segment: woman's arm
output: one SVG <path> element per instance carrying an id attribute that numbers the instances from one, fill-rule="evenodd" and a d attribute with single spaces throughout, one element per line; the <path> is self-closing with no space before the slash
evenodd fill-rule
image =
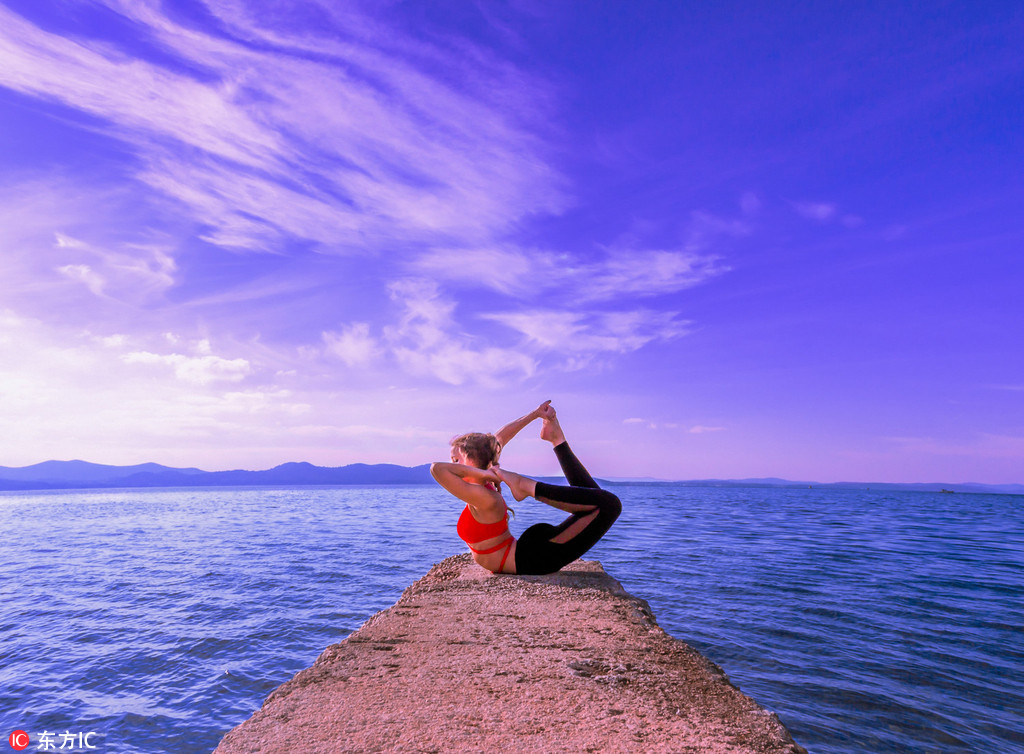
<path id="1" fill-rule="evenodd" d="M 482 483 L 491 482 L 498 485 L 501 481 L 493 470 L 485 470 L 462 464 L 446 462 L 435 462 L 430 465 L 430 473 L 437 482 L 454 496 L 473 507 L 485 507 L 495 502 L 495 491 L 485 487 Z M 481 483 L 470 483 L 466 479 L 472 479 Z"/>
<path id="2" fill-rule="evenodd" d="M 503 448 L 520 431 L 534 420 L 541 417 L 544 411 L 551 401 L 549 400 L 541 404 L 538 408 L 526 415 L 506 424 L 495 433 L 495 436 Z"/>

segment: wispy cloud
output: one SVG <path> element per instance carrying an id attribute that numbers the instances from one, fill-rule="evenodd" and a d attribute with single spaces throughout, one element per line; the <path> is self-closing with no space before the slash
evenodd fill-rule
<path id="1" fill-rule="evenodd" d="M 394 318 L 375 330 L 367 322 L 353 322 L 322 334 L 322 346 L 299 349 L 308 358 L 314 360 L 322 356 L 330 360 L 340 361 L 349 368 L 385 374 L 397 366 L 401 372 L 414 377 L 425 377 L 451 385 L 475 384 L 490 387 L 506 385 L 533 375 L 537 368 L 537 362 L 530 353 L 521 348 L 496 346 L 486 337 L 471 334 L 455 319 L 456 302 L 445 295 L 434 281 L 419 279 L 402 279 L 389 284 L 389 295 L 393 306 Z"/>
<path id="2" fill-rule="evenodd" d="M 271 385 L 245 384 L 252 370 L 245 359 L 216 355 L 209 344 L 180 342 L 176 348 L 165 338 L 163 351 L 155 340 L 148 351 L 139 349 L 133 339 L 123 335 L 96 335 L 82 331 L 69 333 L 8 311 L 0 311 L 0 413 L 4 418 L 4 432 L 11 444 L 6 450 L 9 457 L 27 452 L 26 463 L 83 451 L 81 438 L 89 437 L 89 450 L 102 456 L 108 444 L 122 457 L 127 446 L 139 453 L 152 453 L 175 437 L 194 445 L 211 433 L 230 431 L 244 435 L 244 428 L 292 415 L 301 404 Z"/>
<path id="3" fill-rule="evenodd" d="M 375 437 L 394 440 L 426 440 L 436 446 L 443 447 L 446 441 L 450 439 L 450 434 L 440 431 L 407 426 L 401 427 L 387 427 L 376 425 L 361 424 L 345 425 L 320 425 L 311 424 L 296 426 L 293 431 L 297 434 L 316 438 L 322 440 L 336 440 L 340 439 L 359 440 L 364 440 L 369 437 Z"/>
<path id="4" fill-rule="evenodd" d="M 814 220 L 821 221 L 826 221 L 835 217 L 838 211 L 835 204 L 826 202 L 801 201 L 803 202 L 793 202 L 793 206 L 797 213 L 803 217 Z"/>
<path id="5" fill-rule="evenodd" d="M 611 248 L 585 256 L 563 252 L 505 246 L 500 248 L 428 249 L 409 263 L 410 269 L 438 280 L 452 282 L 471 287 L 483 287 L 529 299 L 545 298 L 555 291 L 560 298 L 577 302 L 597 302 L 670 294 L 699 285 L 729 270 L 719 255 L 689 247 L 677 249 Z"/>
<path id="6" fill-rule="evenodd" d="M 501 312 L 483 311 L 459 304 L 435 281 L 421 278 L 398 279 L 388 287 L 394 314 L 392 321 L 376 328 L 366 322 L 353 322 L 323 333 L 321 346 L 302 349 L 307 358 L 323 357 L 340 362 L 352 369 L 387 371 L 392 365 L 411 376 L 427 377 L 452 385 L 473 384 L 490 387 L 519 383 L 543 371 L 575 371 L 592 365 L 594 361 L 633 352 L 653 342 L 671 340 L 686 334 L 691 324 L 674 313 L 647 309 L 566 311 L 554 309 L 523 309 Z"/>
<path id="7" fill-rule="evenodd" d="M 335 382 L 324 388 L 312 384 L 316 377 L 304 372 L 274 372 L 274 364 L 223 346 L 170 333 L 148 338 L 118 333 L 69 332 L 0 308 L 0 410 L 5 438 L 4 455 L 6 465 L 23 465 L 51 458 L 72 458 L 87 453 L 87 460 L 114 463 L 156 461 L 213 468 L 264 468 L 288 460 L 308 460 L 328 465 L 372 460 L 414 464 L 435 457 L 452 433 L 438 428 L 452 421 L 444 391 L 426 394 L 421 387 L 398 391 L 379 384 L 340 394 Z"/>
<path id="8" fill-rule="evenodd" d="M 370 23 L 363 38 L 348 43 L 330 42 L 303 31 L 289 35 L 254 25 L 251 14 L 236 4 L 215 3 L 208 7 L 243 37 L 270 44 L 250 45 L 176 24 L 155 2 L 110 2 L 111 7 L 138 22 L 186 65 L 175 68 L 138 57 L 88 38 L 71 39 L 43 31 L 9 9 L 0 8 L 0 85 L 56 102 L 103 120 L 105 133 L 123 140 L 135 153 L 140 166 L 135 179 L 188 208 L 194 220 L 209 227 L 205 239 L 222 246 L 275 251 L 284 236 L 316 241 L 330 250 L 370 249 L 387 240 L 487 239 L 526 212 L 558 211 L 565 201 L 559 178 L 540 155 L 539 145 L 510 104 L 460 91 L 457 58 L 430 49 L 439 76 L 433 77 L 404 61 L 401 35 L 373 37 Z M 540 82 L 519 81 L 526 89 Z M 467 76 L 462 87 L 474 87 Z"/>
<path id="9" fill-rule="evenodd" d="M 677 313 L 651 310 L 573 312 L 558 310 L 535 310 L 515 312 L 487 314 L 481 316 L 500 323 L 522 334 L 528 344 L 545 351 L 568 354 L 573 356 L 628 353 L 656 340 L 670 340 L 686 333 L 690 322 L 678 318 Z"/>
<path id="10" fill-rule="evenodd" d="M 604 363 L 611 358 L 635 351 L 651 343 L 668 341 L 686 334 L 690 322 L 679 319 L 677 313 L 651 310 L 573 312 L 557 310 L 534 310 L 480 315 L 485 318 L 498 322 L 522 335 L 520 350 L 535 353 L 537 360 L 553 370 L 576 371 Z"/>
<path id="11" fill-rule="evenodd" d="M 166 306 L 165 318 L 201 330 L 211 312 L 214 327 L 230 326 L 223 313 L 243 301 L 254 304 L 246 319 L 258 322 L 258 304 L 323 284 L 323 278 L 297 263 L 280 275 L 223 275 L 197 253 L 195 240 L 237 252 L 266 252 L 298 258 L 307 250 L 401 261 L 426 248 L 492 248 L 526 214 L 559 212 L 568 202 L 565 180 L 547 163 L 543 137 L 549 85 L 468 44 L 453 51 L 410 38 L 351 7 L 342 12 L 328 2 L 309 24 L 308 3 L 282 7 L 272 23 L 244 3 L 210 2 L 207 9 L 223 23 L 203 31 L 151 0 L 107 0 L 103 4 L 137 24 L 143 44 L 116 44 L 81 30 L 61 35 L 44 30 L 7 7 L 0 6 L 0 86 L 69 109 L 72 122 L 121 145 L 111 154 L 120 174 L 105 185 L 70 168 L 56 178 L 10 177 L 0 191 L 15 200 L 0 210 L 12 222 L 0 232 L 0 246 L 14 254 L 0 264 L 13 290 L 5 300 L 39 316 L 48 309 L 29 293 L 47 291 L 53 320 L 75 305 L 98 321 L 105 305 L 108 324 L 124 317 L 124 307 Z M 531 355 L 492 343 L 477 327 L 456 327 L 450 312 L 456 301 L 420 291 L 403 291 L 399 282 L 388 291 L 399 310 L 394 322 L 382 322 L 382 313 L 341 326 L 319 323 L 319 353 L 353 369 L 384 362 L 452 384 L 493 381 L 495 374 L 530 376 L 538 366 Z M 125 364 L 164 368 L 196 383 L 239 379 L 247 373 L 234 359 L 138 348 Z M 281 354 L 292 344 L 275 344 Z"/>
<path id="12" fill-rule="evenodd" d="M 226 359 L 213 355 L 191 356 L 177 353 L 167 354 L 158 354 L 146 351 L 126 353 L 123 357 L 125 364 L 159 365 L 171 367 L 178 378 L 186 382 L 204 385 L 219 381 L 238 382 L 250 373 L 251 369 L 249 362 L 244 359 Z"/>
<path id="13" fill-rule="evenodd" d="M 863 224 L 863 218 L 851 213 L 842 213 L 836 203 L 820 201 L 799 201 L 790 203 L 799 216 L 820 223 L 828 223 L 836 221 L 848 228 L 855 228 Z"/>
<path id="14" fill-rule="evenodd" d="M 403 310 L 398 325 L 385 328 L 384 337 L 394 355 L 405 370 L 414 375 L 429 375 L 453 385 L 471 382 L 493 386 L 532 375 L 537 367 L 535 360 L 521 349 L 492 346 L 459 330 L 452 315 L 456 304 L 443 298 L 435 283 L 421 280 L 402 280 L 391 285 L 391 297 Z"/>
<path id="15" fill-rule="evenodd" d="M 87 265 L 76 264 L 78 265 L 67 265 L 57 268 L 58 272 L 67 277 L 82 282 L 94 295 L 103 296 L 106 280 Z"/>
<path id="16" fill-rule="evenodd" d="M 595 264 L 585 265 L 574 272 L 575 282 L 586 300 L 605 300 L 615 298 L 635 296 L 650 296 L 676 292 L 699 284 L 725 271 L 718 256 L 681 251 L 617 249 L 610 252 L 607 257 Z"/>
<path id="17" fill-rule="evenodd" d="M 368 323 L 354 323 L 323 334 L 323 354 L 340 360 L 350 367 L 366 367 L 385 356 L 399 365 L 408 374 L 432 377 L 453 385 L 473 383 L 494 386 L 518 382 L 534 375 L 541 368 L 574 371 L 591 365 L 594 359 L 627 354 L 656 341 L 667 341 L 687 334 L 690 324 L 676 313 L 646 309 L 569 311 L 553 309 L 524 309 L 502 312 L 472 312 L 456 315 L 457 304 L 434 280 L 411 278 L 393 282 L 388 289 L 396 311 L 395 321 L 374 332 Z M 486 334 L 471 334 L 470 327 L 479 321 L 499 323 L 503 328 Z"/>
<path id="18" fill-rule="evenodd" d="M 175 262 L 166 249 L 138 244 L 123 245 L 119 252 L 100 248 L 57 232 L 56 237 L 56 247 L 84 260 L 78 263 L 66 264 L 57 268 L 58 272 L 67 277 L 82 282 L 94 295 L 136 300 L 146 300 L 174 285 Z"/>
<path id="19" fill-rule="evenodd" d="M 161 293 L 174 283 L 175 264 L 164 238 L 144 227 L 140 230 L 133 222 L 142 210 L 127 189 L 99 181 L 85 187 L 66 173 L 58 170 L 52 175 L 33 177 L 17 172 L 6 174 L 0 192 L 0 263 L 9 296 L 28 287 L 37 296 L 46 289 L 66 288 L 68 278 L 88 284 L 94 293 L 117 297 L 123 295 L 134 300 Z"/>
<path id="20" fill-rule="evenodd" d="M 630 425 L 635 425 L 642 426 L 650 430 L 655 430 L 659 427 L 658 423 L 647 419 L 635 417 L 624 419 L 623 424 Z M 674 423 L 672 427 L 676 426 Z"/>
<path id="21" fill-rule="evenodd" d="M 531 378 L 542 368 L 579 369 L 599 357 L 621 354 L 684 334 L 689 324 L 676 314 L 634 305 L 630 300 L 677 293 L 721 274 L 727 268 L 712 250 L 715 237 L 748 233 L 747 221 L 694 212 L 688 237 L 675 248 L 620 243 L 584 253 L 522 247 L 508 237 L 527 215 L 559 212 L 571 202 L 565 181 L 546 159 L 551 86 L 466 41 L 452 52 L 406 36 L 356 9 L 319 2 L 320 14 L 308 15 L 309 4 L 284 7 L 272 21 L 246 4 L 226 0 L 205 6 L 223 25 L 202 31 L 154 0 L 107 0 L 103 4 L 137 24 L 147 43 L 129 48 L 82 33 L 62 36 L 44 30 L 8 8 L 0 7 L 0 85 L 85 115 L 80 124 L 117 141 L 130 159 L 120 165 L 128 180 L 116 181 L 99 200 L 90 201 L 92 180 L 70 174 L 46 190 L 61 197 L 59 203 L 36 202 L 31 250 L 24 255 L 20 278 L 52 289 L 133 306 L 168 305 L 172 317 L 201 330 L 203 314 L 300 292 L 322 282 L 298 264 L 281 276 L 219 277 L 198 281 L 197 239 L 233 253 L 255 251 L 300 257 L 300 248 L 369 258 L 385 256 L 404 278 L 386 288 L 390 309 L 313 325 L 321 339 L 298 351 L 298 360 L 323 357 L 351 370 L 398 369 L 449 384 L 499 384 Z M 136 347 L 124 363 L 168 370 L 182 380 L 204 385 L 244 379 L 255 366 L 244 359 Z M 152 238 L 111 237 L 125 206 L 132 203 Z M 482 287 L 512 298 L 494 312 L 459 294 Z M 285 372 L 291 344 L 267 344 Z M 556 292 L 559 305 L 537 306 Z M 67 222 L 71 214 L 91 221 Z"/>
<path id="22" fill-rule="evenodd" d="M 428 250 L 411 259 L 407 266 L 411 272 L 434 280 L 458 283 L 466 286 L 489 288 L 504 294 L 521 295 L 537 294 L 564 280 L 565 274 L 556 255 L 533 250 L 510 247 L 499 248 L 436 248 Z"/>
<path id="23" fill-rule="evenodd" d="M 663 429 L 668 430 L 675 430 L 682 429 L 681 425 L 677 422 L 671 422 L 657 421 L 644 418 L 632 417 L 623 420 L 623 424 L 632 425 L 643 425 L 646 429 L 655 430 Z M 700 425 L 696 425 L 685 430 L 688 434 L 700 434 L 711 432 L 723 431 L 724 427 L 712 427 Z"/>
<path id="24" fill-rule="evenodd" d="M 379 351 L 379 347 L 375 339 L 371 336 L 369 324 L 364 322 L 353 323 L 339 331 L 327 331 L 322 334 L 327 353 L 331 356 L 338 358 L 348 367 L 366 367 L 373 361 Z"/>

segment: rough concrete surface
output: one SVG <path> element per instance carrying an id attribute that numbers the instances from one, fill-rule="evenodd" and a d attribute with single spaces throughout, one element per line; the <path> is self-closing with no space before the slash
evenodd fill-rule
<path id="1" fill-rule="evenodd" d="M 467 554 L 447 558 L 409 587 L 394 606 L 375 615 L 347 639 L 326 649 L 316 662 L 271 693 L 256 714 L 224 736 L 215 754 L 259 754 L 282 752 L 803 752 L 779 721 L 731 685 L 720 668 L 658 627 L 646 602 L 630 595 L 594 561 L 579 561 L 551 576 L 494 575 L 477 566 Z"/>

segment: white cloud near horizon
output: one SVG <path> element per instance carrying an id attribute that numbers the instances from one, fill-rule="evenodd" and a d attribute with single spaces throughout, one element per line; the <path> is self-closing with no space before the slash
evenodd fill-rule
<path id="1" fill-rule="evenodd" d="M 115 335 L 97 336 L 84 331 L 69 333 L 7 311 L 0 311 L 0 415 L 4 416 L 5 437 L 14 444 L 5 451 L 9 457 L 16 447 L 54 457 L 47 449 L 87 440 L 89 448 L 102 448 L 106 442 L 122 444 L 129 438 L 201 435 L 236 410 L 208 377 L 225 376 L 224 368 L 238 368 L 212 354 L 198 353 L 191 357 L 161 357 L 152 352 L 131 356 L 129 339 Z M 165 368 L 147 374 L 146 370 L 152 363 Z"/>
<path id="2" fill-rule="evenodd" d="M 662 429 L 680 429 L 681 425 L 677 422 L 670 422 L 658 421 L 637 417 L 633 417 L 623 420 L 622 424 L 633 425 L 642 425 L 651 430 Z M 725 427 L 718 427 L 699 425 L 695 425 L 685 430 L 688 434 L 704 434 L 710 432 L 715 432 L 724 431 Z"/>
<path id="3" fill-rule="evenodd" d="M 222 350 L 218 345 L 165 332 L 143 344 L 138 337 L 117 333 L 69 332 L 0 308 L 0 414 L 4 440 L 0 465 L 19 466 L 51 459 L 81 458 L 100 463 L 126 464 L 148 461 L 205 468 L 266 468 L 293 459 L 334 466 L 357 462 L 422 463 L 444 457 L 444 448 L 457 414 L 451 403 L 463 407 L 477 399 L 464 395 L 456 398 L 444 387 L 434 390 L 424 387 L 395 388 L 381 383 L 344 389 L 335 383 L 323 386 L 304 371 L 273 371 L 274 364 L 260 361 L 259 356 Z"/>
<path id="4" fill-rule="evenodd" d="M 200 385 L 206 385 L 217 381 L 239 382 L 251 372 L 251 365 L 244 359 L 226 359 L 212 355 L 192 356 L 176 353 L 162 355 L 146 351 L 138 351 L 125 354 L 122 358 L 126 364 L 161 365 L 171 367 L 178 378 L 183 381 Z"/>
<path id="5" fill-rule="evenodd" d="M 378 398 L 354 402 L 340 401 L 307 389 L 301 374 L 282 378 L 258 364 L 234 354 L 222 354 L 210 342 L 189 340 L 169 333 L 152 340 L 145 351 L 136 338 L 119 334 L 70 333 L 0 308 L 0 412 L 4 434 L 2 465 L 26 465 L 44 460 L 88 456 L 87 460 L 119 464 L 148 461 L 218 468 L 238 467 L 240 454 L 250 458 L 249 464 L 270 466 L 291 459 L 330 461 L 332 454 L 352 462 L 388 458 L 374 445 L 376 456 L 369 456 L 360 435 L 375 416 L 381 420 L 373 437 L 396 439 L 405 435 L 412 443 L 443 442 L 444 433 L 420 428 L 408 419 L 396 423 Z M 330 445 L 329 440 L 346 440 L 342 445 Z"/>

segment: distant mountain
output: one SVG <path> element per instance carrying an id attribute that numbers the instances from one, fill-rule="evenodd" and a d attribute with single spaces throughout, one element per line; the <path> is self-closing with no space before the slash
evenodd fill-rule
<path id="1" fill-rule="evenodd" d="M 668 480 L 651 477 L 603 477 L 606 481 L 614 483 L 627 483 L 650 482 L 663 482 Z"/>
<path id="2" fill-rule="evenodd" d="M 699 486 L 735 486 L 758 487 L 766 486 L 773 487 L 779 486 L 790 487 L 796 487 L 819 484 L 814 482 L 786 480 L 785 479 L 770 477 L 772 478 L 750 478 L 726 480 L 718 479 L 683 480 L 676 483 Z"/>
<path id="3" fill-rule="evenodd" d="M 258 471 L 239 470 L 215 472 L 205 472 L 200 475 L 169 473 L 148 473 L 134 474 L 123 479 L 121 486 L 151 487 L 156 486 L 276 486 L 301 485 L 362 485 L 385 484 L 427 484 L 433 481 L 429 473 L 429 465 L 410 467 L 388 464 L 369 465 L 360 463 L 339 467 L 320 467 L 304 462 L 283 464 L 268 470 Z"/>
<path id="4" fill-rule="evenodd" d="M 30 466 L 17 468 L 0 467 L 0 479 L 7 480 L 83 483 L 103 482 L 117 479 L 138 473 L 157 473 L 172 472 L 182 474 L 201 474 L 206 473 L 196 468 L 177 469 L 154 463 L 148 463 L 131 466 L 117 466 L 97 464 L 77 460 L 71 461 L 47 461 Z"/>
<path id="5" fill-rule="evenodd" d="M 429 464 L 410 467 L 388 464 L 352 464 L 340 467 L 322 467 L 303 462 L 287 463 L 262 471 L 239 470 L 208 472 L 195 468 L 176 468 L 150 463 L 128 466 L 113 466 L 76 461 L 50 461 L 19 468 L 0 467 L 0 490 L 29 490 L 151 487 L 359 485 L 430 484 Z M 847 482 L 825 483 L 768 478 L 729 480 L 713 479 L 670 481 L 621 479 L 599 480 L 604 484 L 676 485 L 714 487 L 771 487 L 929 491 L 936 492 L 944 490 L 960 493 L 987 493 L 1024 495 L 1024 484 L 989 485 L 972 483 L 958 484 L 921 483 L 917 484 Z M 566 483 L 562 477 L 537 477 L 558 484 Z"/>
<path id="6" fill-rule="evenodd" d="M 426 484 L 432 482 L 427 464 L 415 467 L 407 467 L 390 464 L 369 465 L 360 463 L 335 468 L 314 466 L 308 463 L 287 463 L 268 470 L 258 471 L 239 470 L 208 472 L 193 468 L 172 468 L 153 463 L 122 467 L 93 464 L 81 461 L 49 461 L 32 466 L 17 468 L 0 467 L 0 490 L 155 487 L 231 486 L 367 485 L 380 484 Z"/>

